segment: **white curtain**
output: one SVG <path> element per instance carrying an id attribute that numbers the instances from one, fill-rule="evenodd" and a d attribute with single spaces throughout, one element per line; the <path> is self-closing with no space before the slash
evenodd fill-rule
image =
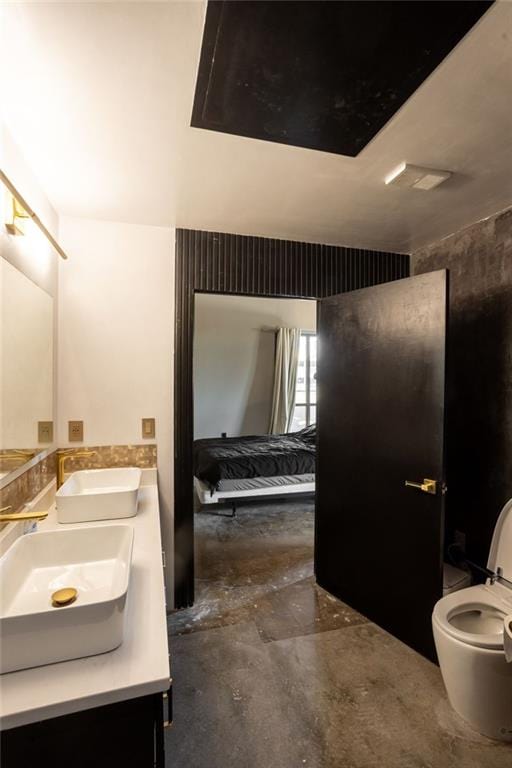
<path id="1" fill-rule="evenodd" d="M 269 433 L 278 434 L 290 431 L 293 418 L 299 354 L 300 330 L 293 328 L 280 328 L 277 333 L 274 381 L 271 419 Z"/>

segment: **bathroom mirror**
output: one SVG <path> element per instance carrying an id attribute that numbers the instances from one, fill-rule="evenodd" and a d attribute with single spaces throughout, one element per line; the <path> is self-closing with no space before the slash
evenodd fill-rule
<path id="1" fill-rule="evenodd" d="M 54 316 L 53 298 L 2 256 L 0 262 L 0 487 L 4 487 L 14 474 L 42 451 L 50 447 L 53 440 L 51 433 L 39 442 L 38 422 L 53 422 L 54 380 L 53 320 Z"/>

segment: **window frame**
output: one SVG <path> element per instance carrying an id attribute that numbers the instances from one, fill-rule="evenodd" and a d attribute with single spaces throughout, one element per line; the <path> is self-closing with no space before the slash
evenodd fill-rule
<path id="1" fill-rule="evenodd" d="M 316 409 L 316 402 L 311 404 L 311 379 L 310 375 L 311 369 L 311 355 L 310 351 L 311 347 L 311 337 L 316 337 L 317 335 L 315 331 L 300 331 L 300 336 L 306 338 L 306 350 L 305 373 L 305 398 L 306 402 L 300 402 L 295 399 L 294 406 L 294 414 L 297 407 L 306 407 L 306 426 L 310 426 L 312 424 L 311 419 L 311 409 L 313 405 Z"/>

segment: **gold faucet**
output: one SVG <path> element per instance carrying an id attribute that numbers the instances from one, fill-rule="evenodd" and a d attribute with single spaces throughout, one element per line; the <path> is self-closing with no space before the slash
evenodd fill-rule
<path id="1" fill-rule="evenodd" d="M 0 523 L 13 521 L 30 520 L 43 520 L 48 516 L 48 512 L 7 513 L 7 511 L 13 508 L 9 505 L 0 509 Z"/>
<path id="2" fill-rule="evenodd" d="M 57 456 L 57 490 L 61 487 L 64 481 L 64 468 L 65 463 L 68 458 L 78 458 L 96 455 L 97 451 L 82 451 L 74 452 L 76 449 L 68 449 L 65 451 L 58 451 Z"/>
<path id="3" fill-rule="evenodd" d="M 15 449 L 4 453 L 0 453 L 0 462 L 3 460 L 17 460 L 25 462 L 31 459 L 35 456 L 35 452 L 28 450 Z"/>

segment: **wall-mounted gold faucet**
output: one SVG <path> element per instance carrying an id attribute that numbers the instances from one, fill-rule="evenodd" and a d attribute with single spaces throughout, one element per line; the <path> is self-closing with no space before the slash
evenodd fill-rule
<path id="1" fill-rule="evenodd" d="M 14 449 L 0 454 L 0 463 L 4 460 L 13 461 L 11 460 L 16 460 L 24 462 L 28 461 L 35 456 L 35 451 L 26 450 L 18 449 Z"/>
<path id="2" fill-rule="evenodd" d="M 0 452 L 0 457 L 8 455 L 25 456 L 32 458 L 35 454 L 35 451 L 31 449 L 8 449 L 4 452 Z"/>
<path id="3" fill-rule="evenodd" d="M 67 459 L 86 457 L 96 455 L 97 451 L 77 451 L 74 449 L 68 449 L 64 451 L 58 451 L 57 456 L 57 490 L 61 487 L 64 481 L 65 467 L 65 463 Z"/>
<path id="4" fill-rule="evenodd" d="M 13 509 L 10 505 L 0 509 L 0 523 L 13 521 L 32 520 L 43 520 L 48 516 L 48 512 L 33 512 L 7 513 L 7 510 Z"/>

